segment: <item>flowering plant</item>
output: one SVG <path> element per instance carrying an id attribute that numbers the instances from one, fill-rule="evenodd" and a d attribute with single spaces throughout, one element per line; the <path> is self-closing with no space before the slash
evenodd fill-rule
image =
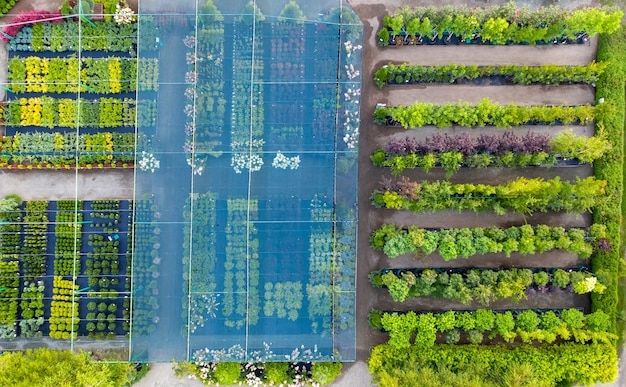
<path id="1" fill-rule="evenodd" d="M 117 24 L 130 24 L 135 21 L 134 11 L 129 7 L 125 4 L 124 8 L 118 4 L 116 6 L 116 10 L 115 14 L 113 18 Z"/>
<path id="2" fill-rule="evenodd" d="M 140 171 L 150 171 L 154 173 L 156 169 L 160 168 L 160 161 L 156 159 L 154 155 L 148 152 L 142 151 L 141 158 L 138 163 Z"/>
<path id="3" fill-rule="evenodd" d="M 276 168 L 286 169 L 288 168 L 292 170 L 298 169 L 300 162 L 300 157 L 298 156 L 291 157 L 287 157 L 279 151 L 278 151 L 271 165 Z"/>

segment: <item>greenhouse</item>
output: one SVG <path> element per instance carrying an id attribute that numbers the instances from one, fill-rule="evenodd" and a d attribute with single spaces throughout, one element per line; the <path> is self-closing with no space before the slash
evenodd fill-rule
<path id="1" fill-rule="evenodd" d="M 9 56 L 3 116 L 6 130 L 0 145 L 0 162 L 7 171 L 41 170 L 53 178 L 63 173 L 72 179 L 62 195 L 44 200 L 6 196 L 2 201 L 0 283 L 3 300 L 0 317 L 0 334 L 5 350 L 36 346 L 111 351 L 107 356 L 129 361 L 166 362 L 174 360 L 241 361 L 356 360 L 355 295 L 357 227 L 357 166 L 361 73 L 362 24 L 347 2 L 332 0 L 311 3 L 299 1 L 141 0 L 138 12 L 64 6 L 58 12 L 32 11 L 3 30 Z M 91 180 L 113 175 L 104 197 L 92 194 Z"/>
<path id="2" fill-rule="evenodd" d="M 146 278 L 140 270 L 153 264 L 155 231 L 159 229 L 160 276 L 157 281 L 158 294 L 134 292 L 130 357 L 158 361 L 190 359 L 226 361 L 303 359 L 355 359 L 355 282 L 357 207 L 357 161 L 359 111 L 361 23 L 348 5 L 333 0 L 306 6 L 293 1 L 225 2 L 199 6 L 188 0 L 190 9 L 144 17 L 158 26 L 159 35 L 170 34 L 179 38 L 179 44 L 165 44 L 157 50 L 160 65 L 156 125 L 139 125 L 137 157 L 158 160 L 159 168 L 135 171 L 135 202 L 153 202 L 145 213 L 136 212 L 133 290 L 150 287 L 151 277 Z M 139 24 L 138 40 L 157 40 L 149 22 Z M 153 91 L 139 91 L 137 116 L 142 116 L 142 101 L 154 100 Z M 150 15 L 152 2 L 141 1 L 140 15 Z M 145 51 L 145 57 L 152 57 L 155 51 Z"/>

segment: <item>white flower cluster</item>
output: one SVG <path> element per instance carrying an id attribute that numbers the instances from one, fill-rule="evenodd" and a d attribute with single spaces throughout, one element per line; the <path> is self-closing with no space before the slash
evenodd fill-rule
<path id="1" fill-rule="evenodd" d="M 189 71 L 185 73 L 185 83 L 190 84 L 195 83 L 197 79 L 197 77 L 196 72 L 192 71 Z"/>
<path id="2" fill-rule="evenodd" d="M 128 24 L 133 23 L 135 19 L 133 10 L 128 7 L 127 6 L 123 7 L 118 4 L 116 6 L 116 10 L 115 14 L 113 18 L 116 23 L 119 24 Z"/>
<path id="3" fill-rule="evenodd" d="M 351 80 L 355 79 L 356 78 L 360 75 L 360 71 L 356 69 L 355 69 L 353 64 L 349 64 L 351 65 L 346 65 L 344 66 L 346 70 L 347 77 Z"/>
<path id="4" fill-rule="evenodd" d="M 346 51 L 347 57 L 348 58 L 350 58 L 353 52 L 357 51 L 361 49 L 362 49 L 362 45 L 358 45 L 354 46 L 351 41 L 347 41 L 343 43 Z"/>
<path id="5" fill-rule="evenodd" d="M 299 156 L 287 157 L 279 150 L 276 155 L 272 163 L 273 167 L 282 169 L 286 169 L 288 168 L 292 170 L 298 169 L 301 160 Z"/>
<path id="6" fill-rule="evenodd" d="M 206 161 L 203 159 L 199 159 L 195 157 L 192 159 L 191 157 L 186 159 L 187 163 L 192 169 L 193 176 L 194 175 L 202 175 L 203 171 L 204 171 L 205 163 Z"/>
<path id="7" fill-rule="evenodd" d="M 360 89 L 357 84 L 347 84 L 347 89 L 343 95 L 346 108 L 344 112 L 343 119 L 344 135 L 343 140 L 349 149 L 354 149 L 358 145 L 360 118 L 359 111 L 360 93 Z M 346 60 L 348 63 L 345 67 L 347 78 L 353 81 L 360 76 L 360 71 L 354 68 L 354 64 L 359 61 L 355 54 L 362 49 L 362 45 L 355 45 L 350 41 L 345 41 L 344 45 L 346 53 Z"/>
<path id="8" fill-rule="evenodd" d="M 160 161 L 156 159 L 153 154 L 142 150 L 141 157 L 138 163 L 140 171 L 150 171 L 154 173 L 156 169 L 160 168 Z"/>
<path id="9" fill-rule="evenodd" d="M 259 171 L 262 167 L 264 163 L 263 159 L 257 154 L 238 153 L 234 153 L 231 159 L 231 165 L 236 173 L 242 173 L 242 169 L 248 169 L 252 172 Z"/>
<path id="10" fill-rule="evenodd" d="M 196 38 L 193 36 L 186 36 L 183 40 L 183 44 L 188 48 L 194 48 L 196 44 Z"/>

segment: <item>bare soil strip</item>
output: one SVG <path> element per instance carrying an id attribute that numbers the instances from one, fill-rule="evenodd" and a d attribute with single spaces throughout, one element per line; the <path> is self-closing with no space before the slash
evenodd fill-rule
<path id="1" fill-rule="evenodd" d="M 595 89 L 590 85 L 581 84 L 556 86 L 552 85 L 504 85 L 492 86 L 423 84 L 402 86 L 388 86 L 381 90 L 379 102 L 385 103 L 389 106 L 410 105 L 416 101 L 440 104 L 461 101 L 477 104 L 482 98 L 487 98 L 502 105 L 506 105 L 514 103 L 518 105 L 576 105 L 593 104 L 595 100 Z"/>

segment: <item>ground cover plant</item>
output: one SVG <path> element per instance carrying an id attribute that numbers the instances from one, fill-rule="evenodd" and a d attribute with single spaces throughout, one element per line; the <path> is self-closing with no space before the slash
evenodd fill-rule
<path id="1" fill-rule="evenodd" d="M 529 225 L 506 227 L 431 229 L 420 228 L 416 226 L 402 227 L 392 224 L 384 224 L 379 228 L 373 231 L 370 237 L 370 245 L 373 249 L 381 251 L 389 258 L 394 258 L 400 255 L 410 253 L 414 254 L 418 257 L 422 257 L 437 251 L 445 261 L 461 258 L 467 259 L 475 255 L 491 253 L 504 253 L 507 258 L 515 251 L 523 255 L 529 255 L 559 249 L 575 254 L 582 258 L 589 258 L 598 248 L 604 251 L 612 249 L 606 236 L 606 227 L 597 223 L 587 229 L 577 228 L 566 229 L 559 226 L 538 225 L 534 226 Z"/>
<path id="2" fill-rule="evenodd" d="M 604 155 L 611 147 L 610 142 L 604 138 L 602 132 L 590 137 L 573 135 L 572 130 L 565 130 L 557 133 L 554 137 L 529 131 L 520 137 L 511 131 L 500 134 L 483 134 L 478 137 L 472 137 L 467 132 L 454 136 L 439 133 L 420 141 L 410 137 L 389 140 L 384 147 L 375 151 L 370 158 L 373 164 L 380 167 L 390 167 L 393 175 L 398 176 L 406 169 L 422 168 L 426 173 L 436 166 L 443 168 L 448 178 L 464 167 L 476 168 L 497 167 L 520 167 L 537 166 L 550 167 L 562 163 L 590 163 Z"/>
<path id="3" fill-rule="evenodd" d="M 529 66 L 510 65 L 492 66 L 462 65 L 453 64 L 437 66 L 412 65 L 404 63 L 398 65 L 391 63 L 382 66 L 375 72 L 374 80 L 379 89 L 387 85 L 395 85 L 425 83 L 442 83 L 457 84 L 475 80 L 490 79 L 500 80 L 506 84 L 518 84 L 522 85 L 539 84 L 555 85 L 566 84 L 594 84 L 609 64 L 602 62 L 593 62 L 587 65 L 569 65 L 565 66 L 551 65 Z"/>
<path id="4" fill-rule="evenodd" d="M 590 36 L 600 33 L 614 33 L 620 25 L 623 12 L 614 8 L 585 8 L 572 11 L 554 6 L 536 9 L 532 11 L 528 8 L 518 8 L 514 1 L 504 5 L 485 8 L 476 8 L 445 6 L 440 8 L 432 7 L 404 7 L 395 12 L 395 16 L 385 15 L 382 28 L 377 35 L 379 45 L 384 46 L 391 44 L 399 46 L 427 43 L 433 44 L 437 40 L 444 44 L 456 43 L 519 44 L 549 44 L 583 42 Z"/>

